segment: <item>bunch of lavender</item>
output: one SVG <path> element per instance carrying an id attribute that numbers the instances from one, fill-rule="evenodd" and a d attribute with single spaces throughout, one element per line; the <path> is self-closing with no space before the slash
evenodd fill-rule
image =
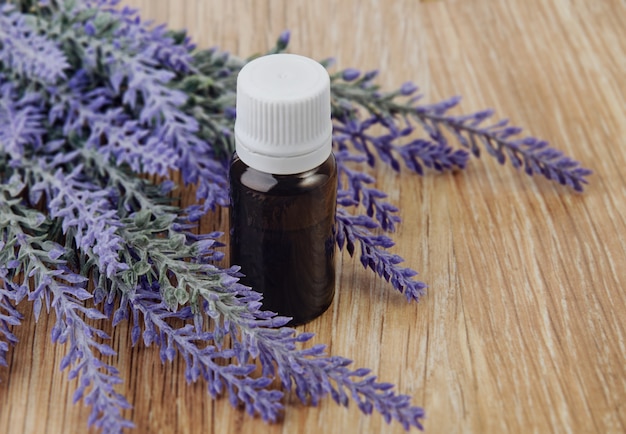
<path id="1" fill-rule="evenodd" d="M 0 1 L 0 124 L 0 276 L 0 364 L 6 364 L 6 351 L 17 342 L 12 331 L 22 319 L 15 306 L 25 298 L 34 303 L 35 316 L 54 309 L 57 318 L 51 340 L 70 345 L 61 367 L 70 369 L 69 378 L 81 377 L 74 401 L 83 400 L 93 408 L 89 423 L 113 434 L 133 425 L 122 416 L 129 403 L 114 388 L 121 380 L 116 369 L 99 359 L 115 353 L 104 341 L 109 336 L 83 319 L 110 319 L 115 326 L 126 319 L 132 322 L 132 344 L 158 345 L 163 363 L 179 355 L 186 362 L 186 379 L 191 382 L 204 378 L 211 396 L 226 394 L 234 406 L 243 405 L 248 412 L 274 422 L 282 410 L 282 392 L 269 386 L 277 376 L 286 390 L 294 389 L 300 400 L 314 404 L 328 394 L 342 406 L 353 400 L 364 413 L 378 412 L 387 420 L 421 428 L 423 409 L 411 405 L 409 396 L 396 394 L 391 384 L 381 383 L 366 369 L 352 370 L 348 359 L 326 355 L 324 345 L 301 346 L 313 337 L 284 326 L 289 319 L 262 310 L 261 295 L 237 282 L 242 270 L 215 265 L 222 259 L 218 233 L 197 234 L 195 222 L 209 210 L 228 205 L 226 171 L 232 153 L 236 73 L 246 62 L 215 50 L 196 50 L 184 33 L 146 25 L 132 9 L 118 8 L 114 0 Z M 515 138 L 521 131 L 502 122 L 483 127 L 491 111 L 456 117 L 448 113 L 459 99 L 421 106 L 411 83 L 384 94 L 374 82 L 376 73 L 348 69 L 332 75 L 334 146 L 341 181 L 338 193 L 337 244 L 353 256 L 358 245 L 362 264 L 387 280 L 409 300 L 418 300 L 426 286 L 414 278 L 416 271 L 401 266 L 402 258 L 387 251 L 394 244 L 389 235 L 399 222 L 398 211 L 375 186 L 375 179 L 363 169 L 380 161 L 399 171 L 401 165 L 422 175 L 424 166 L 439 171 L 465 167 L 470 154 L 478 156 L 480 145 L 502 163 L 508 158 L 513 165 L 581 190 L 589 171 L 536 138 Z M 153 184 L 143 175 L 156 175 L 166 180 L 176 173 L 196 190 L 197 204 L 181 210 L 167 199 L 174 183 Z M 289 34 L 283 33 L 271 53 L 286 49 Z M 456 138 L 462 149 L 453 149 L 446 137 Z M 426 138 L 415 138 L 414 129 L 424 129 Z M 255 359 L 261 363 L 262 374 L 255 374 Z"/>

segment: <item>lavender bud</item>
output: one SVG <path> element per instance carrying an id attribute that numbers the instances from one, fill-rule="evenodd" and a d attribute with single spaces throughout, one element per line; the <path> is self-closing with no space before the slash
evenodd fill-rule
<path id="1" fill-rule="evenodd" d="M 174 182 L 170 180 L 166 180 L 160 184 L 160 189 L 161 193 L 165 195 L 169 193 L 176 188 L 176 184 Z"/>
<path id="2" fill-rule="evenodd" d="M 378 76 L 379 72 L 378 70 L 373 70 L 366 72 L 363 78 L 366 82 L 372 80 Z"/>
<path id="3" fill-rule="evenodd" d="M 412 94 L 418 89 L 416 85 L 409 81 L 401 85 L 400 91 L 401 95 L 408 96 Z"/>
<path id="4" fill-rule="evenodd" d="M 290 37 L 290 31 L 288 30 L 284 30 L 280 35 L 277 41 L 277 46 L 281 49 L 283 49 L 287 47 L 289 43 Z"/>
<path id="5" fill-rule="evenodd" d="M 342 73 L 342 79 L 346 81 L 352 81 L 356 79 L 361 75 L 360 71 L 354 68 L 346 68 Z"/>
<path id="6" fill-rule="evenodd" d="M 96 28 L 93 22 L 91 21 L 87 21 L 84 26 L 84 30 L 87 35 L 90 36 L 94 36 L 96 33 Z"/>
<path id="7" fill-rule="evenodd" d="M 325 59 L 324 58 L 321 62 L 320 60 L 320 64 L 326 68 L 328 68 L 336 64 L 336 60 L 334 57 L 330 57 Z"/>
<path id="8" fill-rule="evenodd" d="M 236 117 L 236 109 L 233 107 L 226 107 L 224 110 L 224 114 L 226 118 L 231 119 L 235 119 Z"/>

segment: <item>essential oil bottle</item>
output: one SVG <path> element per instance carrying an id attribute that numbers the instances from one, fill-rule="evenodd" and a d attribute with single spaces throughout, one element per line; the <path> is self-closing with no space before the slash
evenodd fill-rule
<path id="1" fill-rule="evenodd" d="M 236 151 L 230 167 L 231 215 L 231 241 L 230 245 L 231 263 L 242 266 L 243 282 L 263 294 L 263 308 L 292 318 L 291 325 L 303 324 L 322 314 L 333 301 L 335 280 L 335 241 L 334 230 L 337 182 L 335 159 L 332 153 L 332 126 L 330 112 L 330 80 L 326 69 L 313 59 L 291 54 L 276 54 L 257 58 L 243 67 L 237 79 L 237 114 L 235 126 Z"/>

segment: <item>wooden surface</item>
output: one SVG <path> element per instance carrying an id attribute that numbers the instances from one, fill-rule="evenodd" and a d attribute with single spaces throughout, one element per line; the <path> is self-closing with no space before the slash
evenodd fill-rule
<path id="1" fill-rule="evenodd" d="M 351 357 L 358 366 L 368 367 L 426 409 L 427 433 L 626 433 L 626 38 L 626 2 L 617 0 L 499 0 L 429 1 L 341 0 L 290 1 L 130 0 L 126 3 L 141 7 L 145 16 L 168 22 L 171 28 L 187 27 L 200 46 L 217 46 L 243 56 L 266 50 L 284 28 L 292 31 L 291 51 L 319 59 L 335 55 L 339 67 L 381 68 L 383 85 L 392 86 L 411 79 L 420 84 L 429 102 L 457 94 L 464 95 L 463 112 L 489 107 L 570 154 L 595 171 L 588 191 L 580 195 L 541 179 L 531 179 L 486 157 L 472 160 L 466 171 L 454 174 L 396 175 L 385 169 L 377 173 L 380 185 L 402 209 L 397 250 L 431 287 L 421 303 L 409 305 L 386 284 L 346 256 L 339 257 L 338 295 L 327 314 L 301 329 L 317 333 L 315 342 L 329 344 L 331 353 Z M 121 327 L 114 333 L 115 363 L 126 381 L 120 389 L 135 406 L 129 413 L 137 425 L 137 433 L 363 433 L 402 432 L 400 425 L 387 426 L 379 415 L 364 416 L 353 406 L 346 411 L 327 399 L 317 408 L 306 408 L 290 397 L 283 423 L 271 426 L 231 408 L 226 399 L 211 401 L 203 384 L 186 386 L 180 360 L 162 367 L 156 349 L 130 348 L 128 331 Z M 21 342 L 10 354 L 10 368 L 0 370 L 0 433 L 84 433 L 88 409 L 70 402 L 76 384 L 57 368 L 65 349 L 49 344 L 53 320 L 44 316 L 36 326 L 26 305 L 21 307 L 29 319 L 15 331 Z M 214 219 L 225 230 L 223 219 Z"/>

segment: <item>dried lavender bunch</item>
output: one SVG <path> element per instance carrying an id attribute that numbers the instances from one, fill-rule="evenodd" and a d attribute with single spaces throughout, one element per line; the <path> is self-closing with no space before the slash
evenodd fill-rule
<path id="1" fill-rule="evenodd" d="M 264 333 L 268 326 L 281 327 L 287 320 L 260 310 L 260 295 L 236 283 L 232 270 L 222 270 L 208 263 L 216 258 L 211 235 L 194 236 L 179 215 L 181 211 L 160 202 L 164 194 L 133 177 L 125 169 L 141 170 L 139 161 L 148 162 L 147 167 L 155 167 L 149 154 L 141 154 L 143 142 L 135 144 L 134 155 L 141 155 L 143 160 L 110 151 L 116 129 L 105 130 L 106 124 L 120 127 L 126 149 L 131 149 L 136 138 L 126 126 L 141 127 L 141 122 L 127 117 L 116 119 L 116 111 L 109 107 L 118 96 L 107 87 L 99 89 L 85 70 L 69 76 L 68 85 L 53 86 L 40 77 L 17 73 L 15 79 L 4 82 L 3 114 L 9 124 L 6 149 L 15 150 L 1 157 L 9 162 L 3 179 L 19 179 L 22 184 L 20 205 L 31 208 L 44 199 L 49 217 L 59 228 L 50 242 L 63 242 L 79 257 L 70 267 L 91 275 L 95 287 L 94 298 L 114 324 L 131 315 L 135 321 L 132 336 L 135 343 L 142 333 L 145 345 L 160 345 L 162 360 L 171 360 L 178 351 L 188 364 L 187 379 L 192 382 L 204 376 L 213 395 L 226 392 L 234 405 L 245 404 L 249 413 L 259 413 L 265 420 L 275 420 L 281 409 L 281 392 L 268 389 L 273 377 L 268 374 L 252 378 L 251 354 L 278 365 L 284 381 L 307 386 L 311 371 L 328 386 L 322 389 L 298 387 L 298 395 L 304 400 L 318 401 L 329 392 L 343 405 L 347 405 L 347 389 L 358 399 L 360 408 L 370 413 L 375 407 L 389 420 L 394 417 L 405 426 L 420 426 L 423 410 L 409 405 L 409 397 L 395 394 L 388 385 L 376 383 L 366 370 L 351 371 L 347 367 L 349 360 L 326 357 L 321 346 L 299 350 L 295 344 L 309 339 L 310 335 L 297 336 L 293 329 L 277 328 L 279 335 Z M 82 374 L 81 384 L 91 386 L 87 401 L 92 404 L 92 421 L 108 432 L 119 432 L 127 422 L 119 414 L 125 405 L 112 390 L 109 367 L 98 365 L 95 357 L 83 356 L 83 360 L 65 359 L 64 366 L 73 361 L 89 370 L 73 369 L 72 375 Z M 190 305 L 195 312 L 192 323 L 175 329 L 166 322 L 170 316 L 188 320 L 189 307 L 174 312 L 180 303 Z M 71 354 L 90 355 L 84 334 L 76 341 L 83 346 Z M 60 301 L 58 315 L 72 315 L 71 304 Z M 23 128 L 22 118 L 14 114 L 29 114 L 29 128 Z M 222 341 L 228 336 L 234 349 L 221 349 Z M 201 326 L 213 319 L 213 330 L 209 331 Z M 212 341 L 216 346 L 199 346 L 198 342 Z M 53 289 L 60 283 L 54 278 L 48 285 Z M 24 100 L 21 84 L 28 91 L 29 98 Z M 258 342 L 269 349 L 261 354 Z M 5 288 L 10 294 L 14 288 L 6 282 Z M 6 246 L 8 253 L 15 254 L 13 246 Z M 82 386 L 75 396 L 78 400 L 83 392 Z M 113 312 L 116 298 L 121 306 Z M 140 315 L 143 319 L 143 334 L 139 325 Z M 51 100 L 51 108 L 41 104 Z M 256 335 L 260 336 L 253 340 L 244 337 Z M 296 362 L 306 369 L 293 367 Z M 17 276 L 11 273 L 11 284 Z"/>
<path id="2" fill-rule="evenodd" d="M 83 322 L 82 317 L 109 319 L 116 325 L 129 317 L 133 323 L 132 344 L 158 345 L 164 363 L 179 354 L 186 361 L 188 382 L 204 378 L 213 397 L 226 392 L 233 405 L 243 404 L 247 411 L 272 422 L 282 409 L 281 392 L 268 387 L 276 375 L 286 389 L 294 388 L 302 401 L 315 403 L 328 394 L 339 404 L 347 405 L 351 397 L 364 413 L 380 412 L 386 419 L 421 428 L 422 410 L 362 369 L 349 370 L 349 359 L 325 355 L 323 346 L 299 347 L 313 337 L 283 326 L 287 320 L 261 309 L 261 295 L 237 283 L 238 268 L 223 269 L 213 264 L 222 257 L 217 234 L 193 234 L 195 220 L 217 206 L 227 205 L 226 167 L 232 151 L 236 73 L 246 62 L 215 50 L 196 50 L 184 33 L 168 33 L 164 27 L 150 28 L 131 9 L 116 9 L 117 1 L 0 1 L 0 122 L 7 127 L 0 131 L 0 205 L 7 218 L 0 219 L 0 335 L 0 363 L 6 362 L 6 351 L 16 340 L 11 331 L 22 319 L 14 307 L 26 296 L 35 303 L 35 313 L 54 307 L 57 317 L 52 340 L 71 343 L 62 367 L 73 366 L 70 375 L 82 378 L 75 400 L 88 390 L 85 401 L 92 406 L 90 421 L 107 432 L 119 432 L 130 424 L 120 412 L 129 405 L 113 388 L 120 380 L 114 368 L 101 362 L 93 350 L 109 356 L 113 350 L 93 338 L 106 339 L 104 332 Z M 380 232 L 392 232 L 400 220 L 394 207 L 363 168 L 380 160 L 398 171 L 401 163 L 421 175 L 424 166 L 440 171 L 464 167 L 469 154 L 448 144 L 441 128 L 449 128 L 460 143 L 471 148 L 484 139 L 494 154 L 513 153 L 533 173 L 540 169 L 579 190 L 589 172 L 554 151 L 540 151 L 543 144 L 508 140 L 514 131 L 502 125 L 489 130 L 478 126 L 487 113 L 455 118 L 447 114 L 452 102 L 429 106 L 416 105 L 414 85 L 406 84 L 394 92 L 382 95 L 373 80 L 376 74 L 347 70 L 333 75 L 334 144 L 342 183 L 338 192 L 337 243 L 352 255 L 360 245 L 362 264 L 387 280 L 410 300 L 418 300 L 426 285 L 414 279 L 415 271 L 399 266 L 403 259 L 386 251 L 394 241 Z M 183 210 L 166 200 L 172 182 L 156 187 L 137 175 L 150 174 L 167 177 L 179 172 L 184 183 L 196 185 L 198 204 Z M 288 44 L 289 34 L 284 32 L 271 52 L 283 51 Z M 424 128 L 429 138 L 412 138 L 416 123 Z M 253 376 L 255 358 L 264 367 L 260 376 Z M 86 290 L 86 279 L 93 281 L 93 293 Z M 167 319 L 174 318 L 183 325 L 173 327 Z"/>
<path id="3" fill-rule="evenodd" d="M 359 407 L 369 412 L 375 407 L 388 418 L 396 418 L 405 426 L 419 426 L 423 411 L 409 405 L 409 397 L 392 393 L 389 385 L 376 383 L 366 370 L 352 371 L 346 368 L 350 360 L 324 356 L 322 346 L 300 350 L 294 343 L 308 341 L 311 335 L 298 335 L 290 328 L 267 329 L 284 325 L 288 320 L 260 310 L 260 295 L 236 282 L 235 269 L 224 270 L 210 264 L 222 255 L 213 250 L 216 234 L 196 235 L 188 231 L 190 225 L 181 222 L 171 206 L 159 202 L 162 193 L 135 179 L 115 165 L 104 165 L 93 151 L 80 152 L 74 152 L 73 158 L 83 158 L 82 175 L 101 182 L 102 190 L 110 193 L 113 188 L 118 201 L 124 205 L 122 225 L 115 224 L 122 240 L 118 254 L 129 267 L 119 267 L 112 273 L 96 265 L 103 262 L 96 249 L 74 244 L 73 249 L 81 257 L 71 268 L 85 270 L 91 265 L 91 276 L 94 282 L 96 302 L 102 302 L 104 314 L 92 308 L 76 307 L 59 295 L 59 279 L 81 284 L 87 279 L 71 272 L 58 258 L 67 254 L 62 246 L 46 239 L 54 252 L 47 256 L 52 263 L 45 272 L 54 278 L 36 288 L 49 288 L 57 298 L 57 317 L 71 317 L 71 325 L 84 327 L 73 315 L 74 310 L 82 310 L 91 318 L 113 318 L 114 325 L 129 316 L 129 306 L 135 323 L 132 333 L 134 344 L 141 334 L 138 318 L 141 313 L 144 321 L 143 341 L 147 345 L 154 343 L 160 346 L 162 361 L 172 360 L 178 351 L 186 361 L 188 382 L 205 377 L 213 396 L 226 391 L 235 406 L 242 402 L 250 413 L 258 413 L 266 420 L 275 421 L 281 409 L 281 392 L 268 389 L 273 376 L 249 377 L 255 367 L 250 362 L 250 356 L 259 357 L 264 365 L 273 367 L 276 361 L 283 381 L 298 384 L 298 394 L 304 400 L 317 401 L 331 391 L 343 405 L 347 405 L 345 388 L 359 397 Z M 94 356 L 87 358 L 84 333 L 76 340 L 83 346 L 70 353 L 84 357 L 71 372 L 72 377 L 84 370 L 80 385 L 92 385 L 88 397 L 97 396 L 101 402 L 93 404 L 91 420 L 108 432 L 119 432 L 125 422 L 119 415 L 119 409 L 126 406 L 111 389 L 112 380 L 106 383 L 101 377 L 110 378 L 109 367 L 99 364 Z M 4 194 L 5 203 L 32 211 L 19 197 L 26 187 L 22 180 L 38 182 L 19 173 L 32 169 L 33 164 L 25 158 L 11 168 L 11 195 Z M 13 266 L 21 254 L 9 244 L 3 253 L 14 256 L 6 259 L 14 273 L 6 275 L 5 291 L 12 295 L 19 287 L 13 282 L 21 269 Z M 55 166 L 39 161 L 41 180 L 62 173 L 64 164 L 70 164 L 73 160 L 64 155 L 64 162 Z M 62 239 L 63 227 L 68 220 L 75 220 L 74 215 L 62 214 L 56 217 L 57 230 L 43 229 L 44 238 Z M 72 203 L 83 203 L 86 196 L 69 181 L 63 197 L 75 196 Z M 173 317 L 194 321 L 177 328 L 170 326 L 165 319 Z M 63 323 L 53 330 L 53 339 L 57 339 L 68 326 Z M 301 387 L 322 380 L 327 385 L 325 389 Z M 227 335 L 233 342 L 233 349 L 222 349 L 221 344 Z M 202 324 L 211 318 L 215 324 L 212 331 L 203 330 Z M 175 311 L 179 303 L 191 305 L 196 315 L 189 315 L 190 308 Z M 114 354 L 107 345 L 97 346 L 104 355 Z M 94 296 L 80 288 L 80 301 Z M 199 347 L 198 343 L 213 340 L 217 346 Z M 101 194 L 94 194 L 87 202 L 99 203 Z M 92 327 L 88 332 L 102 338 L 107 337 Z M 228 361 L 235 356 L 239 363 L 217 363 L 220 359 Z M 33 268 L 44 271 L 44 264 L 40 260 Z M 121 298 L 120 307 L 113 312 L 116 298 Z M 68 357 L 63 361 L 63 368 L 75 359 Z M 79 400 L 83 390 L 82 386 L 74 397 Z M 12 233 L 2 239 L 18 239 Z M 36 313 L 41 309 L 41 301 L 37 302 Z M 109 172 L 99 181 L 101 171 Z M 56 272 L 51 265 L 62 265 Z M 311 372 L 315 374 L 315 381 L 311 383 Z M 46 217 L 38 213 L 40 221 Z M 24 255 L 32 256 L 32 249 Z M 19 288 L 27 288 L 24 281 Z M 20 238 L 28 235 L 21 231 Z M 295 363 L 303 366 L 296 370 Z M 142 208 L 149 201 L 151 206 Z"/>

